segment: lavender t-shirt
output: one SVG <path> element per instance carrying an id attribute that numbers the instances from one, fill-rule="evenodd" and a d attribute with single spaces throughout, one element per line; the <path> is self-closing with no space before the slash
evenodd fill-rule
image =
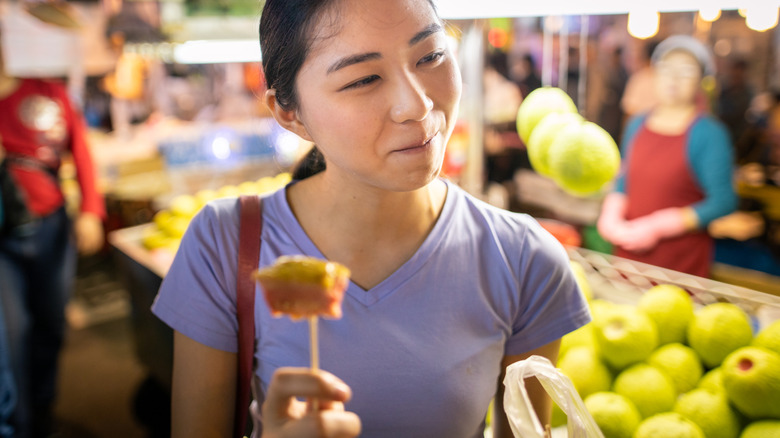
<path id="1" fill-rule="evenodd" d="M 587 305 L 575 283 L 564 249 L 529 216 L 495 208 L 475 199 L 451 183 L 440 218 L 420 248 L 404 265 L 374 288 L 366 290 L 351 282 L 346 292 L 341 320 L 320 320 L 320 366 L 341 378 L 352 388 L 353 398 L 345 407 L 361 416 L 364 437 L 480 437 L 488 405 L 495 392 L 502 356 L 523 353 L 553 341 L 590 321 Z M 153 312 L 174 329 L 207 346 L 231 352 L 237 352 L 235 282 L 238 247 L 239 204 L 235 198 L 211 202 L 193 219 L 153 307 Z M 272 317 L 258 287 L 255 306 L 257 375 L 264 391 L 275 369 L 282 366 L 309 366 L 307 323 Z M 269 265 L 280 255 L 302 254 L 324 258 L 294 217 L 283 189 L 265 198 L 260 266 Z"/>

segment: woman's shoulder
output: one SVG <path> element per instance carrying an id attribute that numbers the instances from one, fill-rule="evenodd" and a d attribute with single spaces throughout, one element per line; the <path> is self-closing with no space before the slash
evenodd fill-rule
<path id="1" fill-rule="evenodd" d="M 468 230 L 468 235 L 478 240 L 477 244 L 485 254 L 495 249 L 506 258 L 507 266 L 518 268 L 534 264 L 538 266 L 565 263 L 568 257 L 561 244 L 531 216 L 525 213 L 509 211 L 489 204 L 473 196 L 458 188 L 455 192 L 458 203 L 457 212 L 453 214 L 453 221 L 458 224 L 457 230 Z"/>
<path id="2" fill-rule="evenodd" d="M 202 216 L 201 220 L 212 220 L 222 222 L 233 222 L 238 224 L 240 217 L 241 207 L 240 196 L 232 196 L 228 197 L 214 199 L 206 203 L 197 215 Z M 284 187 L 277 191 L 259 196 L 262 204 L 264 213 L 269 210 L 275 210 L 280 198 L 284 201 Z"/>
<path id="3" fill-rule="evenodd" d="M 715 149 L 731 150 L 731 138 L 728 130 L 725 125 L 718 119 L 712 115 L 708 114 L 703 114 L 697 118 L 690 130 L 690 138 L 689 145 L 695 154 L 698 150 L 707 151 L 711 151 Z"/>
<path id="4" fill-rule="evenodd" d="M 221 224 L 234 223 L 238 224 L 240 216 L 240 203 L 238 197 L 226 197 L 212 200 L 206 203 L 196 215 L 193 219 L 193 223 L 200 224 L 207 224 L 213 225 L 217 223 Z"/>
<path id="5" fill-rule="evenodd" d="M 648 119 L 650 116 L 650 111 L 646 111 L 641 113 L 636 114 L 630 117 L 627 122 L 625 132 L 630 132 L 634 133 L 646 124 Z"/>
<path id="6" fill-rule="evenodd" d="M 203 229 L 208 229 L 211 235 L 215 235 L 232 240 L 237 240 L 241 216 L 241 204 L 240 197 L 227 197 L 212 200 L 206 203 L 203 207 L 193 219 L 190 225 Z M 277 191 L 264 195 L 260 195 L 262 208 L 263 220 L 265 221 L 272 218 L 279 213 L 279 202 L 284 202 L 284 187 Z"/>
<path id="7" fill-rule="evenodd" d="M 210 248 L 220 254 L 236 247 L 238 240 L 238 232 L 240 220 L 240 210 L 238 198 L 234 197 L 214 199 L 206 203 L 191 220 L 184 237 L 183 243 L 194 245 L 204 249 Z"/>
<path id="8" fill-rule="evenodd" d="M 623 135 L 623 140 L 621 143 L 625 144 L 626 141 L 634 137 L 635 135 L 644 124 L 647 119 L 649 113 L 645 112 L 633 116 L 627 121 Z"/>
<path id="9" fill-rule="evenodd" d="M 457 186 L 454 190 L 455 199 L 454 220 L 466 222 L 468 226 L 490 230 L 498 240 L 515 242 L 519 239 L 524 239 L 529 234 L 536 234 L 544 231 L 535 219 L 528 214 L 510 211 L 490 204 L 468 193 Z"/>
<path id="10" fill-rule="evenodd" d="M 725 124 L 712 114 L 706 113 L 700 115 L 693 124 L 692 129 L 696 131 L 715 132 L 719 134 L 728 132 Z"/>

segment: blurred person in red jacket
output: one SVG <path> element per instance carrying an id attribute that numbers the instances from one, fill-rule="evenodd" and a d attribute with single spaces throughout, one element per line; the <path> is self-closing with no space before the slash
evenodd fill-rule
<path id="1" fill-rule="evenodd" d="M 17 400 L 10 421 L 17 438 L 48 436 L 52 430 L 52 412 L 55 396 L 58 358 L 65 331 L 65 307 L 75 275 L 76 250 L 85 255 L 97 252 L 104 243 L 103 221 L 105 210 L 103 200 L 96 187 L 96 177 L 88 147 L 86 125 L 79 111 L 74 108 L 63 84 L 53 80 L 16 78 L 6 73 L 0 51 L 0 149 L 16 187 L 26 201 L 27 208 L 36 220 L 21 227 L 6 229 L 0 235 L 0 295 L 8 343 L 8 350 Z M 72 220 L 66 212 L 64 196 L 59 183 L 58 172 L 62 158 L 66 153 L 72 156 L 81 190 L 80 214 Z"/>

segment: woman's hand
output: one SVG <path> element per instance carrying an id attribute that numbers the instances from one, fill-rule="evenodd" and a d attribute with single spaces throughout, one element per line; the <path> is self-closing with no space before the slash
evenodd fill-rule
<path id="1" fill-rule="evenodd" d="M 84 255 L 92 255 L 101 249 L 104 243 L 103 225 L 100 217 L 91 213 L 81 213 L 75 222 L 74 227 L 78 252 Z"/>
<path id="2" fill-rule="evenodd" d="M 275 373 L 269 385 L 262 409 L 263 437 L 268 438 L 342 437 L 346 438 L 357 436 L 361 430 L 360 420 L 356 414 L 344 411 L 344 403 L 351 398 L 351 390 L 345 383 L 330 373 L 320 370 L 315 372 L 304 368 L 280 368 Z M 311 409 L 312 399 L 318 399 L 319 406 L 316 412 Z M 307 402 L 301 401 L 297 398 L 306 398 Z"/>
<path id="3" fill-rule="evenodd" d="M 638 254 L 646 253 L 656 247 L 661 237 L 651 222 L 639 218 L 632 221 L 628 222 L 624 233 L 613 243 L 618 246 L 627 251 Z"/>
<path id="4" fill-rule="evenodd" d="M 672 207 L 659 210 L 645 216 L 627 222 L 628 232 L 619 244 L 626 250 L 637 253 L 642 253 L 652 250 L 661 240 L 676 237 L 696 228 L 697 220 L 694 211 L 689 207 Z"/>
<path id="5" fill-rule="evenodd" d="M 597 222 L 597 230 L 602 237 L 609 242 L 616 245 L 621 245 L 626 235 L 629 231 L 625 217 L 627 206 L 627 200 L 625 194 L 614 192 L 607 195 L 602 204 L 601 213 Z"/>

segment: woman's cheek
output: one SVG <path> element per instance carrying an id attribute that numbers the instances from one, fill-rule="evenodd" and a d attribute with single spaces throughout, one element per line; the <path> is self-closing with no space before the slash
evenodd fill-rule
<path id="1" fill-rule="evenodd" d="M 462 79 L 459 70 L 454 62 L 450 62 L 448 71 L 449 75 L 449 81 L 444 82 L 449 85 L 450 95 L 450 101 L 452 106 L 457 107 L 461 96 L 462 90 Z"/>
<path id="2" fill-rule="evenodd" d="M 338 137 L 351 133 L 359 123 L 359 113 L 355 109 L 356 105 L 353 105 L 349 100 L 341 99 L 329 99 L 323 97 L 309 100 L 307 107 L 310 117 L 308 121 L 312 126 L 315 143 L 319 140 L 321 142 L 329 138 Z M 350 131 L 345 132 L 345 129 Z"/>
<path id="3" fill-rule="evenodd" d="M 462 79 L 459 71 L 457 67 L 458 66 L 451 62 L 451 67 L 449 73 L 449 80 L 441 82 L 448 87 L 444 91 L 444 98 L 446 102 L 442 105 L 445 110 L 448 128 L 447 137 L 449 137 L 454 129 L 459 107 L 462 91 Z"/>

